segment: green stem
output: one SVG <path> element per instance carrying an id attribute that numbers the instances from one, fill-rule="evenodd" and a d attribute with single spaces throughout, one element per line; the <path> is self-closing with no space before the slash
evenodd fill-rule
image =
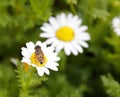
<path id="1" fill-rule="evenodd" d="M 64 72 L 66 67 L 67 56 L 66 56 L 64 51 L 62 50 L 59 54 L 60 59 L 61 57 L 60 63 L 61 65 L 59 67 L 62 72 Z"/>
<path id="2" fill-rule="evenodd" d="M 69 3 L 70 8 L 73 14 L 75 15 L 76 13 L 75 7 L 74 7 L 73 3 Z"/>

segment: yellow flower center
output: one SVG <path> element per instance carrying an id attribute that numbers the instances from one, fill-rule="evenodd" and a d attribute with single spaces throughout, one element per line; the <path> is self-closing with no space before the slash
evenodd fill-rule
<path id="1" fill-rule="evenodd" d="M 71 28 L 67 26 L 64 26 L 62 27 L 56 31 L 56 37 L 61 40 L 65 42 L 68 42 L 73 40 L 74 38 L 74 30 Z"/>
<path id="2" fill-rule="evenodd" d="M 38 56 L 36 56 L 35 52 L 31 55 L 30 59 L 32 64 L 34 64 L 41 67 L 45 65 L 47 62 L 47 57 L 43 55 L 43 60 L 44 60 L 42 64 L 40 61 L 39 59 L 38 61 Z"/>

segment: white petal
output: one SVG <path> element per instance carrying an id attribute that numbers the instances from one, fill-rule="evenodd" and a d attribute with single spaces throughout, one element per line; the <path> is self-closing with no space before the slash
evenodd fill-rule
<path id="1" fill-rule="evenodd" d="M 47 68 L 43 67 L 41 68 L 43 72 L 44 71 L 48 76 L 50 74 L 49 70 Z"/>
<path id="2" fill-rule="evenodd" d="M 54 50 L 54 48 L 50 46 L 46 49 L 48 49 L 48 51 L 53 52 Z"/>
<path id="3" fill-rule="evenodd" d="M 68 25 L 69 27 L 70 23 L 71 19 L 72 21 L 73 15 L 71 13 L 67 15 L 66 20 L 66 25 Z"/>
<path id="4" fill-rule="evenodd" d="M 37 41 L 36 44 L 37 45 L 41 46 L 42 45 L 41 41 Z"/>
<path id="5" fill-rule="evenodd" d="M 42 27 L 40 28 L 42 31 L 51 33 L 55 32 L 55 29 L 48 23 L 44 23 Z"/>
<path id="6" fill-rule="evenodd" d="M 29 64 L 32 66 L 36 68 L 38 66 L 35 64 Z"/>
<path id="7" fill-rule="evenodd" d="M 120 18 L 119 17 L 115 17 L 112 22 L 113 27 L 117 27 L 120 23 Z"/>
<path id="8" fill-rule="evenodd" d="M 76 41 L 75 41 L 71 43 L 73 47 L 74 48 L 81 53 L 83 53 L 83 50 L 81 46 L 76 43 Z"/>
<path id="9" fill-rule="evenodd" d="M 49 56 L 49 60 L 54 62 L 54 61 L 59 61 L 60 59 L 59 57 L 53 56 L 51 55 L 51 56 Z M 52 56 L 52 57 L 51 56 Z"/>
<path id="10" fill-rule="evenodd" d="M 50 70 L 58 71 L 58 68 L 55 66 L 51 64 L 46 64 L 46 67 L 52 69 Z"/>
<path id="11" fill-rule="evenodd" d="M 41 48 L 47 48 L 47 46 L 46 42 L 43 42 L 41 46 L 43 47 Z"/>
<path id="12" fill-rule="evenodd" d="M 54 36 L 54 34 L 50 33 L 44 33 L 44 32 L 40 34 L 40 37 L 49 38 Z"/>
<path id="13" fill-rule="evenodd" d="M 36 44 L 37 45 L 39 45 L 43 51 L 43 48 L 47 49 L 46 48 L 46 43 L 45 42 L 41 43 L 41 41 L 37 41 Z"/>
<path id="14" fill-rule="evenodd" d="M 46 51 L 45 54 L 48 59 L 53 60 L 57 55 L 57 53 L 55 51 L 54 53 L 52 52 Z M 51 58 L 51 56 L 52 56 L 52 57 Z"/>
<path id="15" fill-rule="evenodd" d="M 28 42 L 27 44 L 26 42 L 26 47 L 27 47 L 29 52 L 32 53 L 34 52 L 34 48 L 35 46 L 33 42 Z"/>
<path id="16" fill-rule="evenodd" d="M 21 48 L 22 50 L 22 52 L 21 52 L 23 56 L 29 58 L 30 57 L 30 53 L 29 53 L 27 48 L 23 47 Z"/>
<path id="17" fill-rule="evenodd" d="M 55 62 L 51 63 L 53 62 L 50 63 L 55 66 L 59 66 L 59 64 Z"/>
<path id="18" fill-rule="evenodd" d="M 45 41 L 47 44 L 50 44 L 54 42 L 55 40 L 56 42 L 56 38 L 50 38 Z"/>
<path id="19" fill-rule="evenodd" d="M 61 26 L 67 25 L 66 24 L 66 16 L 63 12 L 60 17 L 60 22 Z"/>
<path id="20" fill-rule="evenodd" d="M 51 17 L 50 16 L 49 21 L 52 26 L 53 27 L 55 28 L 53 29 L 58 29 L 59 27 L 57 20 L 53 17 Z"/>
<path id="21" fill-rule="evenodd" d="M 58 53 L 54 52 L 50 52 L 49 50 L 45 52 L 47 53 L 45 54 L 49 61 L 59 61 L 60 59 L 61 58 L 57 57 Z M 51 58 L 51 56 L 52 56 L 52 57 Z"/>
<path id="22" fill-rule="evenodd" d="M 72 18 L 73 16 L 70 12 L 67 16 L 67 20 L 70 21 Z"/>
<path id="23" fill-rule="evenodd" d="M 56 48 L 56 52 L 60 53 L 59 52 L 64 48 L 64 42 L 59 42 L 59 44 Z"/>
<path id="24" fill-rule="evenodd" d="M 57 47 L 59 44 L 59 40 L 57 40 L 53 42 L 51 46 L 53 47 Z"/>
<path id="25" fill-rule="evenodd" d="M 58 23 L 58 26 L 61 27 L 61 24 L 60 21 L 61 23 L 60 18 L 61 18 L 59 14 L 58 16 L 57 14 L 56 19 Z"/>
<path id="26" fill-rule="evenodd" d="M 23 57 L 21 61 L 22 62 L 28 63 L 30 66 L 30 59 L 28 59 L 24 57 Z"/>
<path id="27" fill-rule="evenodd" d="M 89 34 L 84 32 L 85 33 L 82 33 L 76 34 L 77 39 L 80 40 L 87 40 L 85 41 L 90 40 L 90 35 Z"/>
<path id="28" fill-rule="evenodd" d="M 78 20 L 79 22 L 79 17 L 77 16 L 73 16 L 72 22 L 74 26 Z"/>
<path id="29" fill-rule="evenodd" d="M 117 35 L 120 36 L 120 32 L 116 32 Z"/>
<path id="30" fill-rule="evenodd" d="M 88 44 L 86 42 L 82 41 L 78 41 L 78 43 L 82 46 L 86 48 L 88 48 Z"/>
<path id="31" fill-rule="evenodd" d="M 66 43 L 65 47 L 64 45 L 64 50 L 66 54 L 66 55 L 70 55 L 71 53 L 71 51 L 68 44 Z"/>
<path id="32" fill-rule="evenodd" d="M 79 54 L 78 53 L 76 49 L 70 44 L 69 43 L 69 47 L 71 51 L 75 56 Z"/>
<path id="33" fill-rule="evenodd" d="M 56 57 L 52 60 L 57 61 L 61 60 L 60 59 L 60 57 Z"/>
<path id="34" fill-rule="evenodd" d="M 42 32 L 43 31 L 45 33 L 53 33 L 55 31 L 53 29 L 51 30 L 44 26 L 43 26 L 40 28 Z"/>
<path id="35" fill-rule="evenodd" d="M 76 28 L 75 23 L 76 25 L 77 20 L 78 22 L 79 20 L 78 16 L 72 16 L 74 17 L 70 19 L 72 20 L 69 20 L 67 24 L 71 27 Z"/>
<path id="36" fill-rule="evenodd" d="M 114 29 L 114 30 L 119 37 L 120 33 L 120 28 L 118 28 Z"/>
<path id="37" fill-rule="evenodd" d="M 17 66 L 18 64 L 17 65 L 17 60 L 14 58 L 10 58 L 10 60 L 13 64 Z"/>
<path id="38" fill-rule="evenodd" d="M 39 76 L 43 76 L 44 72 L 41 68 L 37 67 L 37 71 L 39 75 Z"/>
<path id="39" fill-rule="evenodd" d="M 82 26 L 78 28 L 74 31 L 78 33 L 86 31 L 88 28 L 87 26 Z"/>
<path id="40" fill-rule="evenodd" d="M 49 68 L 48 64 L 53 66 L 54 67 L 56 67 L 60 65 L 56 62 L 51 62 L 47 63 L 47 65 L 44 66 Z"/>
<path id="41" fill-rule="evenodd" d="M 81 24 L 82 22 L 81 18 L 80 20 L 79 18 L 75 23 L 73 27 L 74 27 L 74 29 L 78 28 Z"/>

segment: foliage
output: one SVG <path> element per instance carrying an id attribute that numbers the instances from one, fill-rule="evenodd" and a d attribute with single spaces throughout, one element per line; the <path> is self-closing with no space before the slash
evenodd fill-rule
<path id="1" fill-rule="evenodd" d="M 33 88 L 40 85 L 42 81 L 46 81 L 48 79 L 45 77 L 38 77 L 37 73 L 34 73 L 35 70 L 33 70 L 35 69 L 30 66 L 29 67 L 25 66 L 28 64 L 22 64 L 18 62 L 18 67 L 17 65 L 18 69 L 16 71 L 18 75 L 19 76 L 17 76 L 19 80 L 18 80 L 20 85 L 19 85 L 21 89 L 20 88 L 20 92 L 19 97 L 38 97 L 36 93 L 35 95 L 34 92 L 33 93 L 34 95 L 30 94 L 31 92 L 30 88 L 31 90 L 32 88 L 32 91 L 35 91 L 35 88 Z"/>
<path id="2" fill-rule="evenodd" d="M 113 18 L 120 15 L 120 0 L 0 0 L 0 60 L 0 97 L 99 97 L 115 97 L 119 97 L 119 92 L 120 88 L 119 84 L 120 78 L 120 36 L 117 36 L 113 30 L 111 23 Z M 70 12 L 79 16 L 83 20 L 83 24 L 88 26 L 87 32 L 90 33 L 91 39 L 88 43 L 90 48 L 84 50 L 83 54 L 79 54 L 78 56 L 69 55 L 71 56 L 65 56 L 64 52 L 62 52 L 58 55 L 62 58 L 59 63 L 60 64 L 58 72 L 51 72 L 50 76 L 39 77 L 34 68 L 29 67 L 27 73 L 24 69 L 24 65 L 20 61 L 22 57 L 21 54 L 21 49 L 25 44 L 26 42 L 31 41 L 35 42 L 36 40 L 44 41 L 44 39 L 40 38 L 39 35 L 41 32 L 39 28 L 43 24 L 41 23 L 47 22 L 49 17 L 57 14 L 63 12 L 68 13 Z M 13 65 L 10 61 L 10 57 L 18 58 L 18 66 Z M 115 81 L 110 75 L 106 76 L 102 76 L 100 80 L 100 76 L 109 73 L 118 81 Z M 102 78 L 103 86 L 101 80 Z M 106 92 L 109 94 L 107 96 Z"/>
<path id="3" fill-rule="evenodd" d="M 101 76 L 102 81 L 107 93 L 111 96 L 109 97 L 120 97 L 120 85 L 117 81 L 116 82 L 110 74 L 106 76 Z"/>

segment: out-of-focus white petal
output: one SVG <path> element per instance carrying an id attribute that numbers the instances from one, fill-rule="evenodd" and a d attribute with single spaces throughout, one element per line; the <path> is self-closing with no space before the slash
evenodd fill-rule
<path id="1" fill-rule="evenodd" d="M 69 46 L 67 44 L 64 46 L 64 50 L 66 54 L 66 55 L 70 55 L 71 53 Z"/>
<path id="2" fill-rule="evenodd" d="M 47 38 L 55 36 L 53 34 L 49 33 L 41 33 L 40 36 L 41 37 Z"/>
<path id="3" fill-rule="evenodd" d="M 50 17 L 49 20 L 50 25 L 51 24 L 54 29 L 58 29 L 59 27 L 57 20 L 53 17 Z"/>
<path id="4" fill-rule="evenodd" d="M 82 48 L 78 43 L 74 42 L 72 44 L 75 49 L 81 53 L 83 53 L 83 49 Z"/>
<path id="5" fill-rule="evenodd" d="M 56 52 L 60 52 L 64 47 L 64 42 L 59 42 L 59 44 L 56 48 Z"/>
<path id="6" fill-rule="evenodd" d="M 62 13 L 60 18 L 60 22 L 61 26 L 64 26 L 66 22 L 66 15 L 63 13 Z"/>
<path id="7" fill-rule="evenodd" d="M 53 33 L 55 30 L 50 24 L 46 23 L 44 23 L 42 27 L 40 29 L 45 32 Z"/>
<path id="8" fill-rule="evenodd" d="M 17 66 L 17 60 L 14 58 L 10 58 L 10 60 L 13 64 Z"/>
<path id="9" fill-rule="evenodd" d="M 120 36 L 120 17 L 115 17 L 114 19 L 113 17 L 112 23 L 113 29 L 115 33 L 119 36 Z"/>
<path id="10" fill-rule="evenodd" d="M 73 46 L 69 44 L 69 47 L 71 51 L 75 56 L 79 54 L 78 53 L 76 49 L 75 50 Z"/>
<path id="11" fill-rule="evenodd" d="M 86 26 L 80 26 L 82 27 L 78 27 L 75 31 L 78 33 L 82 33 L 89 28 Z"/>
<path id="12" fill-rule="evenodd" d="M 50 44 L 54 42 L 55 40 L 56 42 L 56 38 L 50 38 L 45 41 L 47 44 Z"/>
<path id="13" fill-rule="evenodd" d="M 78 41 L 79 40 L 82 41 L 80 40 L 85 41 L 90 40 L 90 35 L 87 33 L 80 33 L 82 34 L 77 34 L 76 36 Z"/>
<path id="14" fill-rule="evenodd" d="M 78 43 L 82 46 L 86 48 L 88 48 L 88 44 L 86 42 L 82 41 L 78 41 Z"/>

